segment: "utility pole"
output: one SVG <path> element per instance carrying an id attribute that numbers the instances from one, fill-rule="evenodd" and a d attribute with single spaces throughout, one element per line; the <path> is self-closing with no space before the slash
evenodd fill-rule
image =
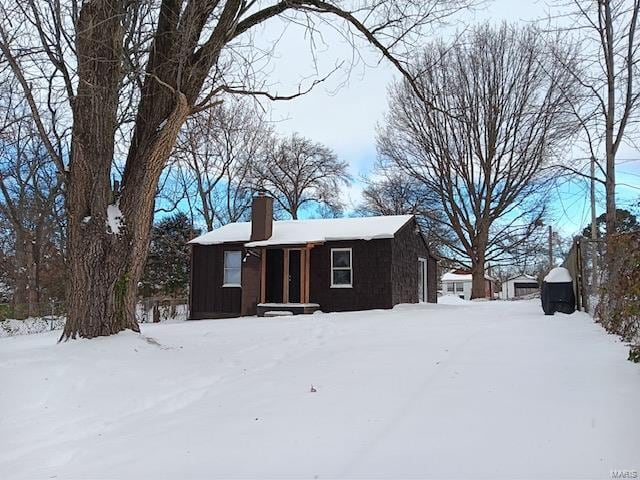
<path id="1" fill-rule="evenodd" d="M 550 224 L 548 227 L 548 244 L 549 266 L 549 270 L 550 270 L 554 267 L 553 254 L 553 241 L 552 237 L 553 237 L 552 227 Z"/>

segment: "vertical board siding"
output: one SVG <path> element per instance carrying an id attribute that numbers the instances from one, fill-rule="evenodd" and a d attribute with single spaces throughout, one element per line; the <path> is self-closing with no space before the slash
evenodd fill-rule
<path id="1" fill-rule="evenodd" d="M 430 303 L 437 303 L 438 289 L 438 280 L 440 277 L 439 264 L 435 257 L 434 258 L 430 253 L 428 258 L 427 289 L 427 301 Z"/>
<path id="2" fill-rule="evenodd" d="M 416 230 L 417 224 L 414 219 L 401 228 L 395 235 L 393 241 L 392 266 L 393 304 L 408 303 L 415 303 L 419 302 L 418 289 L 418 257 L 427 258 L 427 301 L 433 303 L 437 302 L 437 262 L 430 254 L 427 246 L 420 232 Z"/>
<path id="3" fill-rule="evenodd" d="M 257 305 L 260 301 L 261 291 L 261 266 L 262 258 L 257 251 L 254 250 L 254 254 L 245 257 L 242 264 L 242 277 L 241 282 L 242 286 L 241 293 L 241 315 L 255 315 L 257 312 Z"/>
<path id="4" fill-rule="evenodd" d="M 224 245 L 192 245 L 192 282 L 190 287 L 191 305 L 190 311 L 192 319 L 211 318 L 239 315 L 241 311 L 241 287 L 222 287 L 224 271 L 224 250 L 239 250 L 245 253 L 242 244 L 226 244 Z"/>
<path id="5" fill-rule="evenodd" d="M 391 239 L 368 240 L 362 240 L 331 242 L 316 246 L 310 250 L 310 256 L 309 301 L 320 305 L 321 310 L 326 312 L 392 308 L 391 270 Z M 352 248 L 352 288 L 331 288 L 331 248 Z"/>

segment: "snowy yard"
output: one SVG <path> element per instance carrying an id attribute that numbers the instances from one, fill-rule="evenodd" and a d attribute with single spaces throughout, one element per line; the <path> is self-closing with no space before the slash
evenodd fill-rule
<path id="1" fill-rule="evenodd" d="M 584 314 L 544 316 L 537 300 L 398 307 L 394 310 L 265 319 L 224 320 L 142 325 L 142 335 L 126 332 L 115 337 L 56 344 L 59 332 L 0 339 L 0 478 L 304 478 L 426 478 L 610 478 L 610 470 L 640 470 L 640 366 L 626 361 L 627 349 Z"/>

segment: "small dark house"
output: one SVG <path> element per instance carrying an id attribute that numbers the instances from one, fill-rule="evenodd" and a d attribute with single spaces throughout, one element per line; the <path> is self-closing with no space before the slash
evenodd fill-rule
<path id="1" fill-rule="evenodd" d="M 191 240 L 190 319 L 231 317 L 241 315 L 263 315 L 269 311 L 284 311 L 294 313 L 310 313 L 318 309 L 325 312 L 391 308 L 400 303 L 437 302 L 437 265 L 435 257 L 431 255 L 413 215 L 351 218 L 273 221 L 273 198 L 260 194 L 253 199 L 251 222 L 232 223 Z"/>

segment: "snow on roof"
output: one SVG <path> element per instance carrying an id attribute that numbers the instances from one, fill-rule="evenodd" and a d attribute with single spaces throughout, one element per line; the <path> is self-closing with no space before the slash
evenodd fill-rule
<path id="1" fill-rule="evenodd" d="M 572 282 L 572 278 L 569 271 L 563 267 L 555 267 L 544 277 L 544 281 L 548 283 L 561 283 Z"/>
<path id="2" fill-rule="evenodd" d="M 507 281 L 512 281 L 524 279 L 538 282 L 537 277 L 527 274 L 519 274 L 509 278 Z"/>
<path id="3" fill-rule="evenodd" d="M 458 281 L 467 282 L 465 281 L 472 282 L 472 273 L 465 274 L 455 273 L 455 271 L 451 271 L 453 272 L 448 272 L 442 275 L 441 281 L 445 282 L 446 281 Z M 485 274 L 485 280 L 495 281 L 495 279 L 489 275 Z"/>
<path id="4" fill-rule="evenodd" d="M 273 221 L 273 235 L 267 240 L 250 242 L 251 226 L 250 222 L 232 223 L 204 234 L 190 241 L 189 244 L 212 245 L 231 242 L 245 242 L 246 247 L 262 247 L 280 245 L 294 245 L 344 240 L 366 240 L 392 238 L 399 229 L 412 219 L 413 215 L 398 215 L 392 216 L 349 218 L 321 219 Z"/>
<path id="5" fill-rule="evenodd" d="M 472 281 L 472 275 L 470 274 L 459 274 L 451 272 L 448 272 L 442 275 L 442 281 Z"/>
<path id="6" fill-rule="evenodd" d="M 188 242 L 190 244 L 194 244 L 211 245 L 232 242 L 246 242 L 250 238 L 251 226 L 250 222 L 238 222 L 228 224 L 199 236 Z"/>

